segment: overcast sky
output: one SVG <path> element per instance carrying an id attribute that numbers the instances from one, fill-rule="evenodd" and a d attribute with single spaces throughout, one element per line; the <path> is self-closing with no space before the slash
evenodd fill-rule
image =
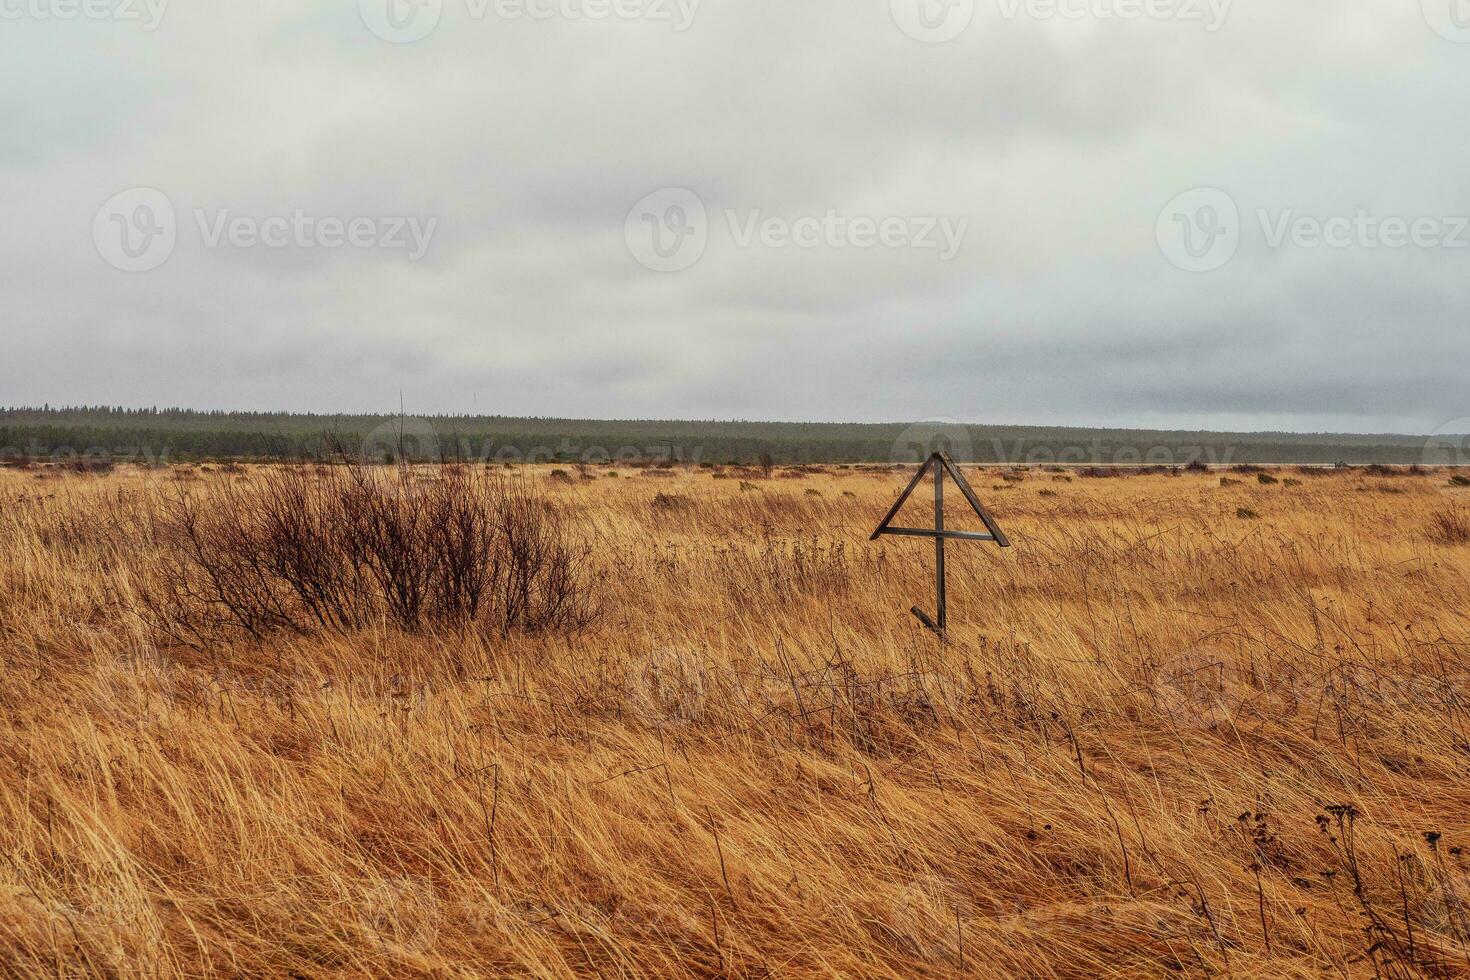
<path id="1" fill-rule="evenodd" d="M 396 411 L 401 387 L 410 411 L 572 416 L 890 421 L 943 417 L 979 422 L 1426 433 L 1470 415 L 1470 230 L 1470 0 L 598 0 L 171 0 L 0 0 L 0 404 L 77 403 L 341 411 Z"/>

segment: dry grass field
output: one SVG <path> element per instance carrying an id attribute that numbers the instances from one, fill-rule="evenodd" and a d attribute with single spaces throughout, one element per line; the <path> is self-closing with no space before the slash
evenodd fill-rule
<path id="1" fill-rule="evenodd" d="M 478 612 L 453 629 L 426 612 L 414 629 L 368 602 L 331 628 L 263 615 L 257 637 L 211 619 L 207 584 L 189 577 L 179 508 L 251 499 L 283 471 L 220 466 L 90 474 L 0 471 L 0 974 L 22 976 L 1301 976 L 1452 976 L 1470 972 L 1470 505 L 1445 473 L 1319 472 L 1135 474 L 1109 479 L 1039 470 L 970 469 L 971 480 L 1016 546 L 951 545 L 949 642 L 923 631 L 906 610 L 933 604 L 931 543 L 867 537 L 906 479 L 892 469 L 823 467 L 775 471 L 527 468 L 494 472 L 558 520 L 586 609 L 575 615 Z M 401 501 L 447 478 L 428 468 L 403 481 Z"/>

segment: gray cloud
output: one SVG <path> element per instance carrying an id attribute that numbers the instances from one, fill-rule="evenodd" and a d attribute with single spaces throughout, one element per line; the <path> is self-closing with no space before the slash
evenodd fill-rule
<path id="1" fill-rule="evenodd" d="M 1322 218 L 1468 215 L 1470 47 L 1437 37 L 1414 2 L 1236 1 L 1220 31 L 1175 21 L 1005 19 L 1000 0 L 981 0 L 971 29 L 945 45 L 920 44 L 897 28 L 886 0 L 705 0 L 685 33 L 656 22 L 472 19 L 467 0 L 446 0 L 439 28 L 416 44 L 387 44 L 366 30 L 355 0 L 203 6 L 173 2 L 152 34 L 129 22 L 13 19 L 0 34 L 0 331 L 0 403 L 95 402 L 344 411 L 393 409 L 401 386 L 414 410 L 605 416 L 893 420 L 948 416 L 974 421 L 1424 432 L 1470 412 L 1462 380 L 1470 366 L 1463 337 L 1470 249 L 1271 248 L 1256 211 Z M 418 263 L 385 248 L 205 247 L 193 210 L 259 219 L 301 211 L 314 218 L 437 218 L 432 247 Z M 963 249 L 948 263 L 922 248 L 740 247 L 727 218 L 819 219 L 831 209 L 843 217 L 967 219 Z M 178 246 L 161 268 L 131 275 L 107 265 L 93 243 L 93 216 L 117 192 L 140 185 L 165 191 L 179 217 Z M 1240 208 L 1243 238 L 1232 262 L 1211 273 L 1182 272 L 1161 254 L 1154 226 L 1169 200 L 1194 187 L 1223 188 Z M 637 263 L 623 233 L 633 203 L 666 186 L 693 189 L 709 209 L 709 245 L 699 262 L 683 272 L 653 272 Z"/>

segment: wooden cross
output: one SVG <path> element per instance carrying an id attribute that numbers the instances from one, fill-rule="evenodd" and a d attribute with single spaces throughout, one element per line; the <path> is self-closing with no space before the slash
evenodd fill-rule
<path id="1" fill-rule="evenodd" d="M 947 611 L 945 557 L 945 543 L 947 539 L 996 543 L 1002 548 L 1010 548 L 1010 542 L 991 516 L 981 504 L 965 478 L 946 453 L 935 452 L 920 468 L 870 538 L 876 540 L 883 535 L 934 538 L 936 551 L 937 622 L 915 605 L 911 611 L 927 628 L 942 636 L 947 630 Z M 934 501 L 935 523 L 933 529 L 892 527 L 891 523 L 930 468 L 934 471 Z M 946 530 L 944 518 L 944 479 L 947 472 L 987 529 L 988 533 Z"/>

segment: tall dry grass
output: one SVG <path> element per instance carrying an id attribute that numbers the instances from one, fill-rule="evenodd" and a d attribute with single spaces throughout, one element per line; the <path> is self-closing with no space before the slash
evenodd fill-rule
<path id="1" fill-rule="evenodd" d="M 284 487 L 301 494 L 299 516 L 334 507 L 342 471 L 197 469 L 0 475 L 0 972 L 18 975 L 873 975 L 1100 975 L 1447 976 L 1470 972 L 1470 730 L 1470 549 L 1447 540 L 1438 516 L 1459 506 L 1441 476 L 1332 473 L 1304 482 L 1220 486 L 1218 473 L 1152 474 L 1104 480 L 992 470 L 973 477 L 1017 547 L 951 547 L 951 641 L 941 645 L 904 612 L 930 599 L 930 549 L 920 542 L 865 539 L 903 481 L 894 471 L 642 474 L 550 481 L 547 469 L 502 476 L 585 560 L 603 612 L 593 623 L 533 625 L 489 617 L 395 615 L 369 570 L 350 590 L 371 612 L 171 637 L 156 611 L 192 558 L 177 521 L 193 505 L 206 555 L 235 529 L 256 533 Z M 427 468 L 408 475 L 431 502 L 465 476 Z M 409 524 L 413 549 L 440 529 Z M 384 499 L 396 521 L 420 504 Z M 456 539 L 488 546 L 490 525 Z"/>

